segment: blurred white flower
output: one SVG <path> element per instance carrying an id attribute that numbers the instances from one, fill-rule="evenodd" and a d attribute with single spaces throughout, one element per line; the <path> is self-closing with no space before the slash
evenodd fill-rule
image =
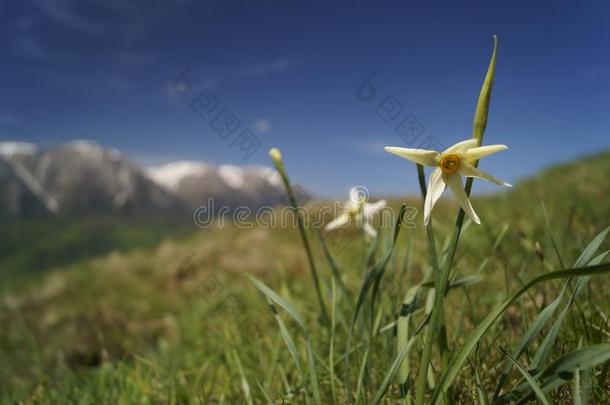
<path id="1" fill-rule="evenodd" d="M 511 185 L 476 168 L 476 162 L 483 157 L 508 149 L 506 145 L 499 145 L 477 146 L 477 139 L 470 139 L 455 144 L 442 152 L 428 150 L 397 147 L 384 147 L 386 151 L 408 160 L 424 166 L 436 167 L 430 176 L 424 207 L 424 224 L 428 224 L 430 219 L 431 211 L 447 186 L 449 187 L 464 211 L 475 223 L 480 224 L 480 220 L 474 210 L 463 187 L 461 176 L 478 178 L 486 180 L 498 185 L 511 187 Z"/>
<path id="2" fill-rule="evenodd" d="M 363 187 L 355 187 L 350 190 L 350 199 L 344 203 L 341 214 L 336 218 L 327 224 L 324 229 L 327 232 L 347 226 L 354 220 L 357 227 L 361 228 L 372 238 L 376 237 L 377 232 L 372 225 L 372 221 L 376 213 L 386 206 L 386 200 L 380 200 L 374 203 L 368 203 L 368 194 Z"/>

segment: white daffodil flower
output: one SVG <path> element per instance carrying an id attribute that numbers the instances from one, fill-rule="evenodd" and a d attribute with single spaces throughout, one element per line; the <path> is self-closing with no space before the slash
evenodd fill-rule
<path id="1" fill-rule="evenodd" d="M 355 187 L 350 190 L 350 199 L 344 203 L 341 214 L 336 218 L 327 224 L 324 229 L 327 232 L 349 225 L 351 221 L 355 222 L 357 226 L 361 228 L 372 238 L 376 237 L 377 232 L 372 225 L 373 218 L 376 213 L 386 206 L 386 200 L 380 200 L 374 203 L 368 203 L 366 193 L 362 193 L 360 187 Z"/>
<path id="2" fill-rule="evenodd" d="M 384 147 L 385 151 L 424 166 L 435 167 L 429 178 L 428 188 L 424 204 L 424 224 L 428 224 L 430 219 L 431 211 L 447 186 L 449 187 L 464 211 L 475 223 L 480 224 L 480 220 L 473 208 L 463 187 L 461 176 L 483 179 L 498 185 L 512 187 L 511 185 L 476 168 L 474 163 L 482 158 L 509 148 L 505 145 L 496 145 L 478 146 L 477 140 L 470 139 L 455 144 L 442 152 L 428 150 L 397 147 Z"/>

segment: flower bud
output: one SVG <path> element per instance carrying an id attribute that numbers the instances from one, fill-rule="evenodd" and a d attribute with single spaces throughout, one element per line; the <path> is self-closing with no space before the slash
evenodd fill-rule
<path id="1" fill-rule="evenodd" d="M 271 148 L 273 149 L 270 149 L 269 154 L 271 158 L 276 166 L 282 164 L 282 155 L 279 149 L 275 148 Z"/>

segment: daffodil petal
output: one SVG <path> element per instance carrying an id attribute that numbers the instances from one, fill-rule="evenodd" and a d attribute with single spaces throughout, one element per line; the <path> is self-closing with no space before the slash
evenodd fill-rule
<path id="1" fill-rule="evenodd" d="M 372 226 L 372 225 L 367 222 L 365 222 L 363 226 L 364 231 L 371 237 L 374 238 L 377 236 L 377 232 Z"/>
<path id="2" fill-rule="evenodd" d="M 456 174 L 451 175 L 447 176 L 446 181 L 448 186 L 451 190 L 461 207 L 465 212 L 475 223 L 480 224 L 480 220 L 473 208 L 463 187 L 462 181 L 460 175 Z"/>
<path id="3" fill-rule="evenodd" d="M 397 147 L 385 147 L 384 150 L 388 152 L 421 165 L 428 166 L 438 166 L 436 159 L 439 153 L 435 151 L 426 150 L 422 149 L 416 149 Z"/>
<path id="4" fill-rule="evenodd" d="M 475 161 L 495 153 L 503 151 L 509 148 L 505 145 L 485 145 L 487 146 L 474 147 L 464 152 L 463 156 L 465 160 L 471 161 Z"/>
<path id="5" fill-rule="evenodd" d="M 445 188 L 445 182 L 443 174 L 441 169 L 437 167 L 431 174 L 429 179 L 428 188 L 424 204 L 424 224 L 426 225 L 429 223 L 432 209 L 442 194 Z"/>
<path id="6" fill-rule="evenodd" d="M 459 167 L 458 173 L 466 177 L 471 177 L 483 179 L 489 181 L 493 183 L 501 186 L 512 187 L 512 185 L 504 181 L 486 173 L 475 167 L 467 162 L 461 162 L 460 169 Z"/>
<path id="7" fill-rule="evenodd" d="M 324 229 L 327 232 L 340 228 L 346 225 L 350 222 L 350 217 L 348 214 L 344 213 L 342 214 L 341 214 L 336 218 L 327 224 Z"/>
<path id="8" fill-rule="evenodd" d="M 443 154 L 454 153 L 465 153 L 468 149 L 476 147 L 478 145 L 478 141 L 475 139 L 467 139 L 469 140 L 462 141 L 455 144 L 451 146 L 443 152 Z"/>

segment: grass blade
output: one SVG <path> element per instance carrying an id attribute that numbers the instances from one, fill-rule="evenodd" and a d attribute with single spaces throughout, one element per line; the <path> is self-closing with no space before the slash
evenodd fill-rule
<path id="1" fill-rule="evenodd" d="M 313 281 L 320 307 L 321 313 L 321 319 L 323 323 L 326 323 L 328 319 L 327 311 L 321 291 L 319 278 L 308 237 L 303 223 L 303 219 L 289 178 L 284 166 L 281 153 L 278 149 L 272 148 L 269 153 L 276 168 L 281 178 L 294 213 L 296 218 L 299 232 L 307 257 L 310 268 Z"/>
<path id="2" fill-rule="evenodd" d="M 563 261 L 557 241 L 552 230 L 548 214 L 544 203 L 542 203 L 542 207 L 543 215 L 545 221 L 545 225 L 548 233 L 551 239 L 552 246 L 561 268 L 566 268 L 566 267 Z"/>
<path id="3" fill-rule="evenodd" d="M 378 281 L 382 278 L 387 264 L 388 263 L 396 245 L 405 211 L 406 211 L 406 205 L 402 203 L 394 230 L 392 245 L 388 251 L 366 275 L 361 287 L 357 300 L 349 331 L 345 358 L 346 370 L 346 385 L 348 389 L 348 393 L 350 400 L 352 397 L 351 386 L 349 376 L 349 363 L 354 327 L 359 313 L 364 303 L 366 297 L 369 291 L 374 285 L 378 285 Z"/>
<path id="4" fill-rule="evenodd" d="M 551 405 L 548 399 L 535 379 L 531 376 L 529 372 L 522 367 L 508 352 L 504 353 L 514 366 L 515 366 L 525 379 L 536 395 L 541 402 L 545 405 Z"/>
<path id="5" fill-rule="evenodd" d="M 563 292 L 541 311 L 531 324 L 513 352 L 511 356 L 516 360 L 522 355 L 533 340 L 542 330 L 551 318 L 561 301 Z M 500 392 L 504 385 L 512 368 L 512 363 L 508 361 L 501 375 L 495 390 L 493 398 L 494 400 L 499 396 Z"/>
<path id="6" fill-rule="evenodd" d="M 269 305 L 272 312 L 280 329 L 281 335 L 287 347 L 292 358 L 304 381 L 306 381 L 305 374 L 301 363 L 299 354 L 296 348 L 296 345 L 279 314 L 276 309 L 273 303 L 269 299 Z"/>
<path id="7" fill-rule="evenodd" d="M 600 275 L 610 272 L 610 263 L 603 264 L 573 269 L 555 271 L 535 278 L 522 287 L 509 298 L 487 316 L 476 328 L 452 358 L 447 370 L 443 374 L 434 392 L 431 403 L 436 403 L 441 392 L 447 390 L 456 378 L 464 363 L 480 339 L 503 313 L 514 301 L 532 287 L 540 283 L 551 280 L 590 275 Z"/>
<path id="8" fill-rule="evenodd" d="M 263 395 L 264 398 L 268 405 L 272 405 L 274 404 L 269 395 L 263 386 L 257 378 L 256 381 L 256 382 L 259 389 Z"/>
<path id="9" fill-rule="evenodd" d="M 534 338 L 539 334 L 542 329 L 550 320 L 564 295 L 567 286 L 566 282 L 557 298 L 542 311 L 534 320 L 513 352 L 512 356 L 516 359 L 524 352 Z M 531 366 L 534 372 L 538 369 L 546 358 L 552 347 L 559 332 L 559 329 L 570 304 L 568 304 L 543 341 L 536 354 Z M 610 231 L 610 226 L 597 235 L 587 246 L 575 263 L 575 267 L 582 264 L 598 265 L 605 257 L 605 253 L 591 259 Z M 494 393 L 494 400 L 498 397 L 500 392 L 506 381 L 512 365 L 508 362 L 499 380 Z M 569 302 L 573 302 L 580 291 L 588 281 L 590 277 L 582 277 L 579 282 Z M 561 256 L 557 253 L 559 261 L 561 261 Z"/>
<path id="10" fill-rule="evenodd" d="M 572 388 L 572 395 L 573 405 L 583 405 L 584 402 L 581 395 L 580 377 L 580 373 L 578 369 L 575 369 L 574 374 L 574 376 Z"/>
<path id="11" fill-rule="evenodd" d="M 285 310 L 301 327 L 306 334 L 308 334 L 308 330 L 306 326 L 304 321 L 293 306 L 287 301 L 274 291 L 268 287 L 262 282 L 253 276 L 246 274 L 258 290 L 259 289 L 270 300 L 274 302 Z"/>
<path id="12" fill-rule="evenodd" d="M 565 318 L 567 314 L 574 304 L 579 294 L 590 280 L 590 276 L 585 276 L 580 278 L 567 304 L 555 322 L 536 353 L 531 366 L 535 373 L 542 365 L 550 353 L 556 341 Z M 601 254 L 589 262 L 589 264 L 594 265 L 598 264 L 605 258 L 605 254 Z M 589 250 L 586 257 L 592 256 L 599 245 L 598 243 L 595 250 Z M 565 290 L 565 286 L 562 290 L 562 295 Z M 604 238 L 607 232 L 603 232 Z"/>
<path id="13" fill-rule="evenodd" d="M 554 362 L 536 376 L 542 382 L 541 387 L 544 392 L 548 392 L 568 382 L 574 378 L 576 369 L 580 372 L 592 369 L 592 368 L 610 361 L 610 343 L 602 343 L 573 351 Z M 531 388 L 527 383 L 521 385 L 516 389 L 499 398 L 496 402 L 498 405 L 516 401 L 522 403 L 529 400 L 532 395 Z"/>
<path id="14" fill-rule="evenodd" d="M 427 324 L 431 316 L 427 316 L 422 322 L 407 343 L 396 357 L 385 376 L 372 402 L 373 405 L 380 403 L 391 383 L 399 372 L 401 366 L 420 332 Z"/>
<path id="15" fill-rule="evenodd" d="M 573 267 L 580 267 L 585 265 L 592 259 L 599 248 L 607 236 L 610 231 L 610 225 L 597 235 L 587 246 L 576 261 Z"/>
<path id="16" fill-rule="evenodd" d="M 319 383 L 315 367 L 315 361 L 313 353 L 313 349 L 312 349 L 310 340 L 308 338 L 307 343 L 307 348 L 308 364 L 310 383 L 313 394 L 314 402 L 317 404 L 321 404 L 321 395 Z"/>
<path id="17" fill-rule="evenodd" d="M 240 377 L 241 387 L 245 398 L 248 405 L 253 405 L 253 399 L 252 401 L 250 386 L 244 372 L 238 353 L 234 350 L 232 350 L 232 354 L 238 370 Z"/>
<path id="18" fill-rule="evenodd" d="M 323 252 L 330 266 L 333 277 L 342 293 L 343 293 L 351 304 L 352 298 L 342 279 L 341 272 L 338 267 L 332 256 L 324 239 L 320 231 L 318 231 L 318 235 Z"/>

